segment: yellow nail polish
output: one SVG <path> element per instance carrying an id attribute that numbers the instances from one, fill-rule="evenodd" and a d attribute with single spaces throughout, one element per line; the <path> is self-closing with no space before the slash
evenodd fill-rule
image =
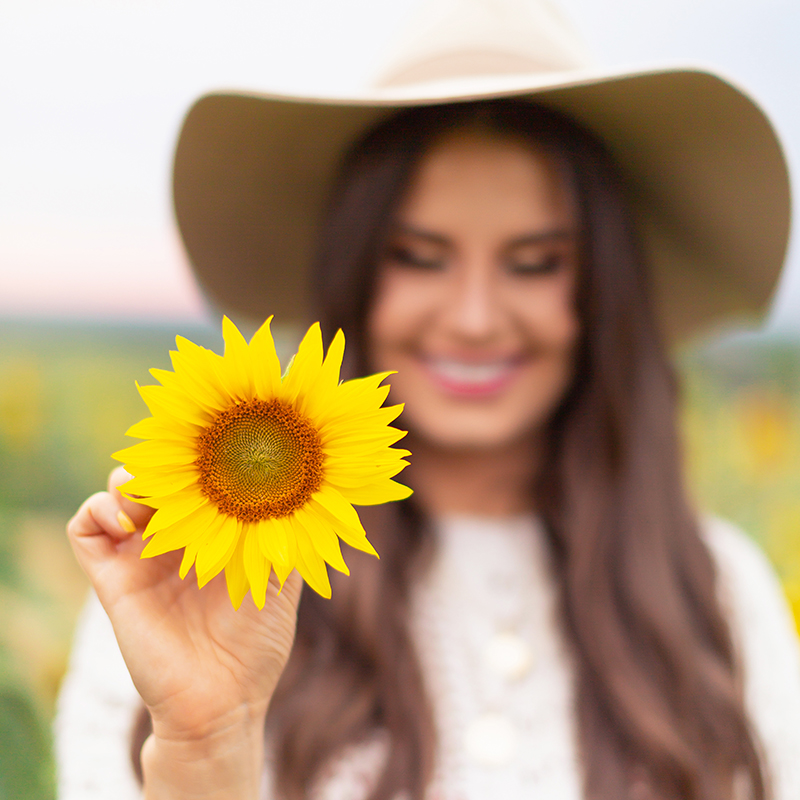
<path id="1" fill-rule="evenodd" d="M 135 533 L 136 527 L 132 520 L 123 510 L 118 511 L 116 519 L 125 532 L 130 533 Z"/>

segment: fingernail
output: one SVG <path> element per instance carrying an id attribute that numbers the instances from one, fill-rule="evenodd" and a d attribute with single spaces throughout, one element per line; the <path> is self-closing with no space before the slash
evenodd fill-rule
<path id="1" fill-rule="evenodd" d="M 128 533 L 132 533 L 136 531 L 136 527 L 134 523 L 127 513 L 120 509 L 117 514 L 116 519 L 124 531 Z"/>

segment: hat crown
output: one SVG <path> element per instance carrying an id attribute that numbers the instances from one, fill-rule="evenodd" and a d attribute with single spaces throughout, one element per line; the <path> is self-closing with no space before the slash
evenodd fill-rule
<path id="1" fill-rule="evenodd" d="M 435 81 L 483 76 L 558 72 L 586 68 L 592 64 L 587 49 L 574 28 L 560 12 L 546 0 L 432 0 L 423 3 L 394 44 L 372 87 L 386 89 Z"/>

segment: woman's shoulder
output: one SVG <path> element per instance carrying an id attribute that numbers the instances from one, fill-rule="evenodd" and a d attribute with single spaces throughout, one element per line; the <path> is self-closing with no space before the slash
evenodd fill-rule
<path id="1" fill-rule="evenodd" d="M 729 620 L 735 644 L 741 653 L 746 680 L 748 670 L 756 669 L 759 663 L 770 662 L 772 675 L 782 674 L 793 677 L 800 686 L 800 646 L 792 614 L 775 571 L 764 552 L 752 538 L 731 522 L 715 517 L 707 517 L 702 520 L 701 531 L 717 567 L 719 600 Z"/>
<path id="2" fill-rule="evenodd" d="M 715 562 L 718 574 L 720 601 L 727 613 L 733 617 L 732 622 L 743 629 L 742 634 L 774 635 L 786 645 L 787 649 L 796 652 L 798 648 L 793 618 L 775 570 L 762 549 L 748 534 L 731 522 L 714 516 L 706 516 L 701 521 L 702 534 Z M 800 654 L 797 662 L 800 669 Z"/>
<path id="3" fill-rule="evenodd" d="M 800 646 L 794 621 L 776 573 L 765 554 L 753 539 L 732 523 L 715 517 L 702 519 L 703 536 L 716 564 L 720 603 L 728 618 L 742 673 L 745 706 L 759 736 L 771 776 L 775 800 L 800 797 L 800 691 Z"/>
<path id="4" fill-rule="evenodd" d="M 720 568 L 733 573 L 747 572 L 750 577 L 755 577 L 760 580 L 766 580 L 770 583 L 774 583 L 774 571 L 764 552 L 752 537 L 733 522 L 714 515 L 703 515 L 700 520 L 702 536 L 712 552 Z"/>

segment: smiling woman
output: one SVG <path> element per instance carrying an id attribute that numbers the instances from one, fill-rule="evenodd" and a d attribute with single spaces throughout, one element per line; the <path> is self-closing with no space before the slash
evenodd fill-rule
<path id="1" fill-rule="evenodd" d="M 333 652 L 323 668 L 332 682 L 353 687 L 328 708 L 320 701 L 330 685 L 305 659 L 352 635 L 352 604 L 374 607 L 375 625 L 406 605 L 426 542 L 442 548 L 427 601 L 445 608 L 458 596 L 464 625 L 482 626 L 484 602 L 502 634 L 512 632 L 513 650 L 549 652 L 548 636 L 562 624 L 576 668 L 574 694 L 546 671 L 564 675 L 563 655 L 543 656 L 542 671 L 527 672 L 521 701 L 533 715 L 551 691 L 560 710 L 551 719 L 555 731 L 573 703 L 577 708 L 582 773 L 587 797 L 619 798 L 633 785 L 663 798 L 715 798 L 734 772 L 748 775 L 758 798 L 762 776 L 747 713 L 736 687 L 738 670 L 727 622 L 716 600 L 710 545 L 724 564 L 730 534 L 698 520 L 683 494 L 675 420 L 675 385 L 653 309 L 646 266 L 619 172 L 601 143 L 561 114 L 524 101 L 504 100 L 402 111 L 366 134 L 349 152 L 335 186 L 316 262 L 316 309 L 329 336 L 340 326 L 351 332 L 356 373 L 394 364 L 393 393 L 405 405 L 415 509 L 371 517 L 371 527 L 385 537 L 381 573 L 398 581 L 396 588 L 361 570 L 327 611 L 306 600 L 298 621 L 298 649 L 274 698 L 277 785 L 290 797 L 303 795 L 304 775 L 316 774 L 343 745 L 369 737 L 374 714 L 400 748 L 387 750 L 384 774 L 422 795 L 436 723 L 444 766 L 466 751 L 470 760 L 462 768 L 473 798 L 499 765 L 504 796 L 525 795 L 529 780 L 519 763 L 529 763 L 545 796 L 576 797 L 572 768 L 550 772 L 541 731 L 524 712 L 496 714 L 476 686 L 482 678 L 446 667 L 449 651 L 467 660 L 478 658 L 454 630 L 439 634 L 443 611 L 413 611 L 411 625 L 434 702 L 435 724 L 407 650 L 405 625 L 360 628 L 354 653 Z M 565 619 L 531 630 L 494 596 L 505 582 L 548 584 L 553 576 Z M 337 717 L 361 695 L 356 652 L 385 648 L 366 716 Z M 504 528 L 533 510 L 544 525 L 535 535 L 550 553 L 534 557 L 505 540 Z M 546 576 L 500 569 L 485 583 L 477 576 L 497 547 L 523 563 L 533 558 Z M 577 757 L 564 730 L 554 735 L 560 760 Z M 435 656 L 419 637 L 445 638 Z M 486 526 L 477 541 L 462 519 Z M 459 779 L 447 772 L 438 778 L 446 786 Z M 378 782 L 373 797 L 393 796 Z M 768 745 L 778 763 L 783 743 Z M 465 586 L 477 586 L 478 597 L 463 596 Z M 465 697 L 451 699 L 458 684 Z"/>
<path id="2" fill-rule="evenodd" d="M 685 495 L 676 422 L 677 390 L 665 343 L 743 309 L 757 313 L 777 275 L 786 242 L 788 198 L 785 165 L 770 127 L 751 100 L 710 73 L 671 71 L 622 75 L 590 71 L 558 15 L 547 4 L 526 0 L 499 12 L 497 3 L 460 3 L 457 24 L 409 43 L 409 54 L 371 95 L 344 101 L 219 93 L 200 99 L 185 121 L 175 160 L 176 216 L 199 277 L 222 305 L 258 316 L 279 305 L 288 316 L 311 307 L 327 342 L 347 334 L 346 379 L 394 368 L 391 399 L 405 403 L 411 498 L 358 512 L 381 560 L 351 554 L 349 577 L 331 574 L 332 598 L 304 591 L 294 574 L 234 612 L 215 577 L 201 593 L 181 583 L 170 560 L 140 562 L 141 536 L 120 528 L 116 514 L 125 508 L 143 530 L 152 513 L 110 491 L 88 499 L 69 526 L 70 538 L 104 605 L 91 604 L 76 657 L 122 653 L 127 667 L 114 676 L 111 699 L 98 698 L 79 667 L 65 684 L 60 741 L 66 795 L 88 800 L 92 769 L 71 769 L 108 740 L 125 749 L 136 706 L 141 708 L 132 743 L 133 766 L 95 783 L 95 798 L 145 795 L 150 800 L 208 797 L 376 800 L 546 797 L 561 800 L 765 800 L 794 800 L 800 793 L 800 659 L 790 617 L 764 558 L 732 527 L 698 514 Z M 247 440 L 271 435 L 247 404 L 207 422 L 225 436 L 240 413 L 252 416 Z"/>

